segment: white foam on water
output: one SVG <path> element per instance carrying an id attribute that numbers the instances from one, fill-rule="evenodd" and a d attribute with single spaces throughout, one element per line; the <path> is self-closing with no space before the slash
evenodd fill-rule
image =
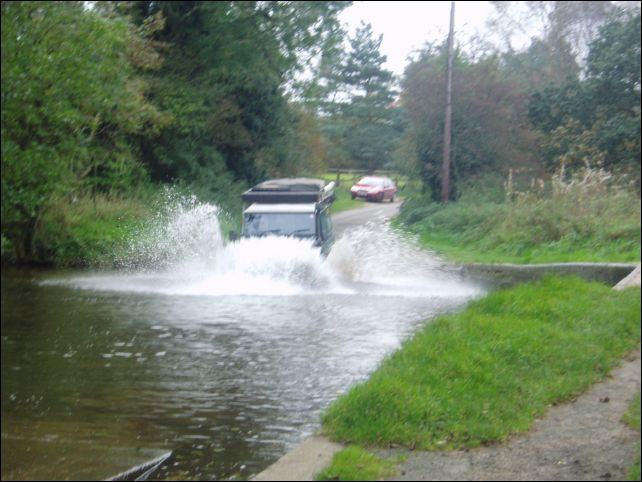
<path id="1" fill-rule="evenodd" d="M 219 210 L 215 205 L 199 202 L 194 198 L 180 198 L 161 211 L 147 230 L 131 241 L 127 254 L 121 261 L 124 270 L 45 281 L 46 284 L 60 284 L 82 289 L 102 291 L 154 293 L 169 295 L 196 296 L 289 296 L 323 294 L 415 297 L 444 296 L 475 296 L 481 291 L 469 285 L 443 269 L 443 263 L 394 230 L 386 223 L 374 221 L 347 231 L 335 244 L 329 256 L 324 258 L 310 240 L 275 236 L 244 239 L 226 244 L 220 231 Z"/>

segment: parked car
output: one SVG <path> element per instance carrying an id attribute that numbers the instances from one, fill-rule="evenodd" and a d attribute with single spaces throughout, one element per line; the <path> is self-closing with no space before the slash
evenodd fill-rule
<path id="1" fill-rule="evenodd" d="M 352 199 L 358 198 L 362 198 L 367 200 L 378 201 L 390 200 L 390 203 L 394 201 L 397 190 L 395 183 L 389 177 L 375 176 L 366 176 L 360 180 L 357 184 L 353 185 L 351 189 L 351 195 Z"/>

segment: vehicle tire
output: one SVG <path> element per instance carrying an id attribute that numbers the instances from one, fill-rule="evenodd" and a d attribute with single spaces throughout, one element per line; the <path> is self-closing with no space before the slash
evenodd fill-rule
<path id="1" fill-rule="evenodd" d="M 351 194 L 351 199 L 354 200 L 355 200 L 355 197 L 357 197 L 353 194 Z"/>
<path id="2" fill-rule="evenodd" d="M 393 203 L 395 199 L 395 194 L 393 194 L 390 199 L 390 203 Z"/>

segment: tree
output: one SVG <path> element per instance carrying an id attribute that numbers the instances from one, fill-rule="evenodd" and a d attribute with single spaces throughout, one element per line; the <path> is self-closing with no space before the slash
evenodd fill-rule
<path id="1" fill-rule="evenodd" d="M 640 54 L 640 14 L 634 15 L 622 12 L 600 28 L 598 37 L 591 43 L 587 63 L 587 77 L 582 80 L 572 80 L 560 86 L 551 86 L 534 93 L 529 104 L 530 119 L 537 128 L 548 136 L 549 167 L 557 169 L 562 163 L 571 171 L 576 168 L 590 165 L 626 171 L 633 174 L 639 182 L 640 172 Z"/>
<path id="2" fill-rule="evenodd" d="M 559 54 L 559 61 L 553 60 L 554 64 L 563 61 L 570 51 L 576 62 L 583 64 L 590 42 L 596 37 L 599 27 L 605 23 L 610 15 L 616 8 L 616 2 L 583 0 L 579 1 L 495 1 L 491 2 L 497 11 L 497 16 L 489 21 L 489 26 L 501 35 L 508 50 L 513 51 L 512 42 L 516 34 L 530 36 L 533 45 L 540 45 L 548 49 L 548 56 L 553 57 Z"/>
<path id="3" fill-rule="evenodd" d="M 169 45 L 164 67 L 150 76 L 153 94 L 164 109 L 171 113 L 175 121 L 164 133 L 161 143 L 141 138 L 143 157 L 155 180 L 170 181 L 179 179 L 206 185 L 213 193 L 222 192 L 235 181 L 253 182 L 269 176 L 291 174 L 304 167 L 306 158 L 294 158 L 290 150 L 293 127 L 301 118 L 290 106 L 286 87 L 295 88 L 296 74 L 331 43 L 338 23 L 337 16 L 347 2 L 136 2 L 135 7 L 138 19 L 160 11 L 166 19 L 166 27 L 155 36 L 157 40 Z"/>
<path id="4" fill-rule="evenodd" d="M 129 143 L 134 135 L 154 136 L 165 120 L 164 116 L 145 96 L 145 84 L 137 75 L 136 59 L 149 61 L 153 56 L 142 34 L 120 17 L 108 15 L 103 11 L 86 9 L 83 2 L 2 2 L 2 86 L 1 90 L 2 132 L 2 234 L 13 243 L 18 260 L 33 259 L 36 230 L 42 212 L 55 194 L 97 189 L 112 191 L 122 189 L 147 176 Z"/>
<path id="5" fill-rule="evenodd" d="M 472 61 L 459 50 L 454 57 L 452 144 L 452 158 L 450 174 L 454 181 L 450 199 L 456 198 L 464 185 L 489 175 L 501 175 L 510 169 L 537 166 L 537 150 L 534 145 L 535 139 L 528 125 L 526 109 L 528 98 L 522 85 L 516 82 L 507 74 L 498 55 L 491 55 Z M 405 141 L 406 162 L 422 180 L 425 191 L 431 194 L 435 201 L 440 201 L 441 177 L 441 164 L 443 145 L 443 114 L 445 102 L 444 88 L 445 84 L 446 46 L 427 45 L 417 60 L 409 64 L 404 75 L 401 100 L 408 113 L 409 127 Z"/>
<path id="6" fill-rule="evenodd" d="M 393 87 L 393 73 L 383 68 L 386 57 L 379 52 L 382 36 L 376 37 L 370 25 L 362 24 L 350 41 L 350 51 L 343 60 L 333 80 L 337 93 L 322 106 L 326 116 L 324 120 L 324 131 L 332 143 L 339 148 L 334 151 L 335 165 L 337 160 L 346 167 L 356 167 L 371 170 L 389 166 L 398 143 L 403 126 L 402 121 L 403 112 L 394 104 L 396 93 Z"/>

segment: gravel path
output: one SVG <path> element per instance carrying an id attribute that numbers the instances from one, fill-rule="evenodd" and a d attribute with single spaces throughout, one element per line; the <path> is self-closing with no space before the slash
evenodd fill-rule
<path id="1" fill-rule="evenodd" d="M 445 452 L 411 452 L 407 450 L 388 450 L 379 453 L 386 457 L 407 454 L 408 460 L 400 466 L 400 475 L 393 480 L 622 480 L 635 456 L 635 448 L 641 435 L 620 421 L 636 393 L 640 390 L 640 349 L 623 360 L 622 364 L 605 380 L 596 384 L 587 392 L 572 402 L 550 408 L 546 416 L 536 422 L 529 434 L 515 437 L 506 443 L 467 451 Z"/>

